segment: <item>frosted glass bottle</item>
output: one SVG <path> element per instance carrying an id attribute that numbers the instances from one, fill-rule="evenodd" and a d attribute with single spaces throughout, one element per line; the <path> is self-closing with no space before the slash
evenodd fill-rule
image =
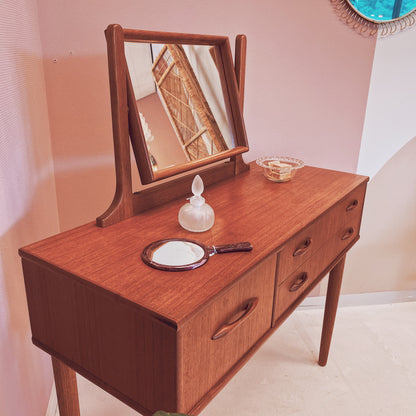
<path id="1" fill-rule="evenodd" d="M 180 225 L 186 230 L 194 232 L 203 232 L 208 230 L 213 226 L 215 219 L 214 211 L 211 206 L 205 203 L 205 199 L 201 195 L 204 189 L 203 181 L 199 175 L 196 175 L 192 184 L 192 191 L 193 195 L 189 200 L 189 202 L 181 207 L 178 217 Z"/>

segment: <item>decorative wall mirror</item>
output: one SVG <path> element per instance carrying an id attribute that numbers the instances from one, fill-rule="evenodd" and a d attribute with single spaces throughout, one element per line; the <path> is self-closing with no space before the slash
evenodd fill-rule
<path id="1" fill-rule="evenodd" d="M 208 169 L 211 175 L 200 173 L 206 185 L 249 169 L 240 155 L 248 150 L 248 146 L 242 114 L 245 67 L 245 57 L 246 43 L 245 36 L 239 35 L 236 40 L 236 60 L 234 65 L 228 38 L 221 36 L 198 35 L 125 29 L 118 25 L 110 25 L 105 32 L 107 44 L 116 170 L 116 195 L 108 211 L 96 220 L 98 225 L 105 226 L 135 214 L 156 204 L 154 198 L 155 192 L 166 193 L 167 185 L 132 193 L 131 184 L 130 145 L 133 150 L 142 185 L 148 184 L 221 161 L 225 162 Z M 170 199 L 189 192 L 191 179 L 190 175 L 168 182 Z"/>
<path id="2" fill-rule="evenodd" d="M 342 19 L 360 33 L 372 36 L 384 36 L 395 33 L 415 24 L 416 20 L 416 0 L 331 0 Z"/>

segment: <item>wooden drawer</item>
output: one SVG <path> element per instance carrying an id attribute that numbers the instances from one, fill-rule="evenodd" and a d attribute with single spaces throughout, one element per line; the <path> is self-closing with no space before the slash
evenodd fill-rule
<path id="1" fill-rule="evenodd" d="M 337 204 L 335 206 L 329 213 L 328 218 L 328 240 L 335 236 L 342 237 L 349 228 L 352 228 L 352 235 L 355 236 L 359 233 L 366 187 L 366 183 L 362 185 Z M 343 237 L 348 240 L 348 236 Z"/>
<path id="2" fill-rule="evenodd" d="M 296 235 L 290 240 L 279 254 L 277 277 L 277 284 L 283 283 L 292 273 L 315 253 L 329 240 L 336 236 L 350 241 L 353 236 L 357 235 L 359 229 L 365 193 L 365 183 L 352 192 L 328 211 L 321 216 L 313 223 Z"/>
<path id="3" fill-rule="evenodd" d="M 279 285 L 276 288 L 275 302 L 273 314 L 273 326 L 286 310 L 302 296 L 318 279 L 323 277 L 322 273 L 330 271 L 325 269 L 350 245 L 354 242 L 358 235 L 359 231 L 359 219 L 351 217 L 349 221 L 339 225 L 336 230 L 335 235 L 311 257 Z"/>
<path id="4" fill-rule="evenodd" d="M 352 192 L 348 196 L 338 203 L 303 232 L 293 238 L 279 256 L 276 292 L 274 309 L 272 321 L 274 325 L 281 315 L 307 291 L 322 275 L 326 267 L 330 264 L 350 245 L 355 241 L 359 234 L 365 190 L 365 184 Z M 309 239 L 312 243 L 303 247 L 297 244 L 304 239 Z M 300 255 L 292 255 L 299 249 L 303 250 Z"/>
<path id="5" fill-rule="evenodd" d="M 335 260 L 338 254 L 343 250 L 341 248 L 344 244 L 334 240 L 329 242 L 311 258 L 304 263 L 281 284 L 276 287 L 275 303 L 273 313 L 273 326 L 275 326 L 276 322 L 294 303 L 298 304 L 300 299 L 308 289 L 322 277 L 326 267 Z"/>
<path id="6" fill-rule="evenodd" d="M 275 305 L 273 315 L 273 323 L 308 289 L 319 276 L 323 269 L 325 261 L 325 250 L 320 250 L 317 255 L 307 261 L 295 272 L 290 275 L 281 285 L 277 287 L 276 294 Z"/>
<path id="7" fill-rule="evenodd" d="M 178 389 L 180 396 L 178 403 L 180 411 L 188 413 L 232 368 L 254 345 L 271 327 L 276 261 L 276 254 L 270 256 L 259 265 L 247 273 L 223 294 L 212 302 L 184 325 L 178 334 L 179 340 L 179 384 Z"/>

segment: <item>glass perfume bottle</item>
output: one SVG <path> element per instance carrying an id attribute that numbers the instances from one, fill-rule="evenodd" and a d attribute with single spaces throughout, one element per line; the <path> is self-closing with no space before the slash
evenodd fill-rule
<path id="1" fill-rule="evenodd" d="M 215 219 L 214 211 L 211 206 L 205 203 L 205 198 L 201 196 L 204 189 L 204 185 L 200 176 L 196 175 L 192 183 L 192 191 L 193 195 L 189 200 L 189 202 L 181 207 L 178 217 L 180 225 L 185 229 L 192 232 L 203 232 L 208 230 L 213 226 Z"/>

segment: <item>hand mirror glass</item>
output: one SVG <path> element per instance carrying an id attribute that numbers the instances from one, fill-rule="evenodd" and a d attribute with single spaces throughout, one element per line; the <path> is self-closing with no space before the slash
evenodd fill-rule
<path id="1" fill-rule="evenodd" d="M 244 242 L 232 244 L 212 246 L 208 246 L 190 239 L 174 238 L 156 241 L 146 246 L 142 253 L 142 260 L 148 265 L 159 270 L 170 271 L 183 271 L 192 270 L 205 264 L 212 255 L 226 253 L 251 251 L 253 246 L 248 242 Z"/>

